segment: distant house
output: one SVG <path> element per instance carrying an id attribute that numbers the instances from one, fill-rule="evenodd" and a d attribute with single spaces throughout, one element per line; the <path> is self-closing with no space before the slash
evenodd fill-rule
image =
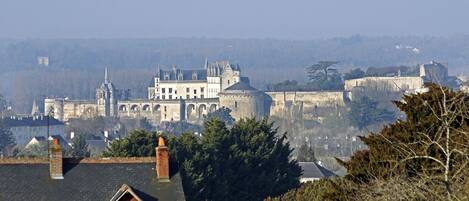
<path id="1" fill-rule="evenodd" d="M 17 145 L 23 147 L 34 137 L 47 137 L 49 129 L 49 136 L 55 135 L 59 135 L 64 137 L 64 123 L 53 118 L 48 119 L 47 117 L 43 116 L 16 117 L 14 115 L 13 117 L 5 118 L 0 119 L 6 127 L 10 129 L 12 133 Z"/>
<path id="2" fill-rule="evenodd" d="M 160 137 L 156 151 L 156 157 L 128 158 L 91 158 L 79 159 L 63 158 L 62 151 L 58 139 L 54 140 L 50 150 L 50 158 L 35 159 L 15 158 L 6 158 L 0 159 L 0 200 L 19 201 L 27 200 L 70 201 L 138 201 L 142 200 L 175 201 L 181 201 L 185 200 L 181 179 L 178 172 L 170 170 L 169 161 L 169 152 L 164 140 Z"/>
<path id="3" fill-rule="evenodd" d="M 27 148 L 34 145 L 37 145 L 42 142 L 47 142 L 47 137 L 45 136 L 34 136 L 25 146 L 25 148 Z M 51 138 L 54 139 L 58 139 L 60 144 L 64 150 L 65 149 L 69 147 L 69 146 L 68 142 L 60 135 L 51 135 Z"/>
<path id="4" fill-rule="evenodd" d="M 315 162 L 299 162 L 299 164 L 302 170 L 302 174 L 300 178 L 300 182 L 302 183 L 319 180 L 322 178 L 332 177 L 336 176 L 333 172 L 323 167 Z"/>

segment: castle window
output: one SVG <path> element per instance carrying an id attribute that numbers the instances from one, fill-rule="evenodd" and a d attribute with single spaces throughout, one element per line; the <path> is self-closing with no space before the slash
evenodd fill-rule
<path id="1" fill-rule="evenodd" d="M 168 91 L 168 93 L 172 93 L 172 88 L 169 88 Z"/>
<path id="2" fill-rule="evenodd" d="M 172 99 L 172 95 L 169 95 L 169 99 Z"/>
<path id="3" fill-rule="evenodd" d="M 194 96 L 194 99 L 197 99 L 197 96 Z"/>
<path id="4" fill-rule="evenodd" d="M 165 93 L 165 88 L 162 88 L 162 93 Z"/>
<path id="5" fill-rule="evenodd" d="M 197 90 L 195 88 L 194 90 L 194 94 L 197 94 Z"/>
<path id="6" fill-rule="evenodd" d="M 165 100 L 165 95 L 162 95 L 162 99 Z"/>
<path id="7" fill-rule="evenodd" d="M 230 84 L 230 80 L 227 81 L 228 85 Z"/>
<path id="8" fill-rule="evenodd" d="M 236 100 L 234 103 L 234 107 L 237 108 L 238 104 Z"/>
<path id="9" fill-rule="evenodd" d="M 200 98 L 203 99 L 204 97 L 204 95 L 201 95 Z"/>
<path id="10" fill-rule="evenodd" d="M 192 76 L 192 80 L 197 80 L 198 78 L 197 73 L 195 72 L 193 72 Z"/>
<path id="11" fill-rule="evenodd" d="M 190 99 L 190 95 L 186 95 L 186 99 Z"/>
<path id="12" fill-rule="evenodd" d="M 190 89 L 188 88 L 186 88 L 186 93 L 189 93 L 190 91 Z"/>
<path id="13" fill-rule="evenodd" d="M 177 94 L 177 90 L 175 90 L 174 93 Z"/>
<path id="14" fill-rule="evenodd" d="M 205 92 L 204 91 L 204 87 L 201 87 L 201 93 Z"/>
<path id="15" fill-rule="evenodd" d="M 167 106 L 164 106 L 164 112 L 168 111 L 167 110 Z"/>

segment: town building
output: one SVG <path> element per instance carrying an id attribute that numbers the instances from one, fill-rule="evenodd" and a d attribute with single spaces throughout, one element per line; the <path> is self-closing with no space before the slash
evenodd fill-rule
<path id="1" fill-rule="evenodd" d="M 337 176 L 336 174 L 324 167 L 320 165 L 316 162 L 298 162 L 298 163 L 302 170 L 302 174 L 300 177 L 300 182 L 303 183 L 315 181 L 325 178 L 333 177 Z"/>
<path id="2" fill-rule="evenodd" d="M 70 146 L 69 142 L 64 138 L 60 135 L 51 135 L 49 139 L 45 136 L 36 136 L 34 137 L 26 144 L 24 148 L 29 148 L 33 146 L 37 146 L 41 144 L 42 143 L 46 143 L 53 140 L 54 139 L 58 139 L 62 149 L 68 149 Z"/>
<path id="3" fill-rule="evenodd" d="M 64 158 L 59 141 L 55 139 L 51 146 L 49 158 L 6 158 L 0 159 L 0 200 L 19 201 L 29 200 L 70 201 L 131 201 L 135 200 L 181 201 L 185 200 L 180 174 L 175 170 L 171 170 L 169 164 L 169 151 L 164 141 L 160 136 L 156 153 L 156 157 L 128 158 L 86 158 L 82 159 Z"/>
<path id="4" fill-rule="evenodd" d="M 16 116 L 10 117 L 5 117 L 0 120 L 6 127 L 10 129 L 17 145 L 17 146 L 22 147 L 26 146 L 34 137 L 46 137 L 54 135 L 59 135 L 64 137 L 64 123 L 54 118 L 49 118 L 46 116 L 30 116 L 26 117 Z"/>

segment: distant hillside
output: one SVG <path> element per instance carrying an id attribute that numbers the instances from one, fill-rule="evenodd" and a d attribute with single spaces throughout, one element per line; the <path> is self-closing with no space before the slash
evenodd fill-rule
<path id="1" fill-rule="evenodd" d="M 190 38 L 134 39 L 34 39 L 21 40 L 0 39 L 0 92 L 15 101 L 19 101 L 19 97 L 23 98 L 34 95 L 29 90 L 45 95 L 62 95 L 73 96 L 77 98 L 87 98 L 93 95 L 94 83 L 98 83 L 105 66 L 123 76 L 113 77 L 119 87 L 134 89 L 134 95 L 144 97 L 145 89 L 140 88 L 147 85 L 157 64 L 167 68 L 174 64 L 186 68 L 201 68 L 206 56 L 210 60 L 228 59 L 241 65 L 244 75 L 249 76 L 255 87 L 262 88 L 267 84 L 290 79 L 304 81 L 305 77 L 304 68 L 320 60 L 340 60 L 339 68 L 404 65 L 413 65 L 434 60 L 449 63 L 451 73 L 469 72 L 469 34 L 450 37 L 368 37 L 356 36 L 323 40 L 295 41 L 268 39 L 224 39 Z M 50 90 L 39 92 L 34 88 L 47 88 L 47 84 L 41 83 L 31 84 L 31 80 L 40 77 L 47 79 L 48 75 L 64 75 L 60 78 L 48 82 L 55 90 Z M 50 58 L 50 67 L 40 67 L 37 63 L 37 56 L 46 56 Z M 69 77 L 68 72 L 81 72 L 73 78 L 75 83 L 63 83 L 71 80 L 62 77 Z M 26 85 L 21 87 L 23 91 L 14 90 L 14 85 Z M 21 107 L 32 102 L 31 98 L 24 103 Z M 132 75 L 132 69 L 140 69 Z M 127 80 L 119 80 L 124 76 Z M 85 82 L 89 84 L 79 85 Z M 81 79 L 90 79 L 86 81 Z"/>

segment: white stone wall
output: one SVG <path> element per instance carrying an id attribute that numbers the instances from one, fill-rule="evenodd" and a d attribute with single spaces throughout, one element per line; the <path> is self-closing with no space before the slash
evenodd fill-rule
<path id="1" fill-rule="evenodd" d="M 250 118 L 254 117 L 257 118 L 261 118 L 265 116 L 264 105 L 264 98 L 262 92 L 255 92 L 253 93 L 221 93 L 219 98 L 220 102 L 220 107 L 225 107 L 231 109 L 231 115 L 235 120 L 239 120 L 243 118 Z"/>
<path id="2" fill-rule="evenodd" d="M 208 98 L 208 87 L 207 82 L 203 81 L 178 82 L 170 81 L 168 82 L 160 82 L 158 91 L 157 96 L 161 100 L 176 100 L 181 98 L 184 99 L 193 99 Z"/>
<path id="3" fill-rule="evenodd" d="M 207 77 L 207 98 L 217 98 L 219 93 L 221 92 L 221 77 Z"/>
<path id="4" fill-rule="evenodd" d="M 298 109 L 302 114 L 302 118 L 308 119 L 312 119 L 311 114 L 315 114 L 318 109 L 323 108 L 330 108 L 345 107 L 345 96 L 344 92 L 340 91 L 332 92 L 326 92 L 315 91 L 311 92 L 267 92 L 267 94 L 271 99 L 270 116 L 284 117 L 286 111 L 290 111 L 294 108 L 300 108 Z"/>
<path id="5" fill-rule="evenodd" d="M 418 77 L 363 77 L 365 78 L 354 79 L 345 81 L 345 85 L 344 87 L 346 91 L 352 91 L 356 87 L 366 87 L 371 88 L 375 90 L 399 92 L 414 91 L 424 88 L 424 82 L 422 78 Z"/>

